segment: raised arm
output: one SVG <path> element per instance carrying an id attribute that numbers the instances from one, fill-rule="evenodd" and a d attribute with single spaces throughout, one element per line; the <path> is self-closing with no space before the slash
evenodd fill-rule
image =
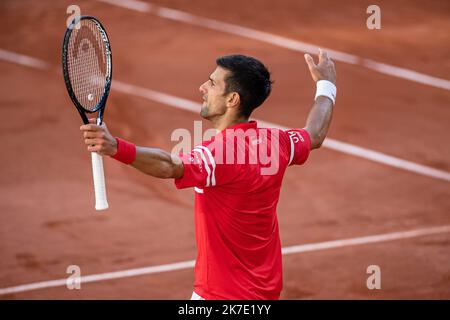
<path id="1" fill-rule="evenodd" d="M 313 59 L 309 54 L 305 54 L 305 59 L 308 65 L 313 80 L 317 83 L 318 81 L 325 80 L 331 82 L 332 84 L 325 82 L 320 83 L 322 90 L 318 90 L 318 94 L 308 116 L 306 126 L 305 128 L 309 134 L 311 139 L 311 148 L 316 149 L 321 146 L 327 134 L 332 117 L 332 114 L 335 95 L 335 86 L 334 88 L 334 92 L 331 92 L 336 81 L 336 73 L 333 61 L 330 59 L 325 51 L 319 49 L 319 62 L 316 66 Z M 333 96 L 333 100 L 329 97 L 321 94 L 327 94 Z"/>
<path id="2" fill-rule="evenodd" d="M 184 168 L 181 159 L 177 156 L 160 149 L 143 147 L 136 146 L 136 154 L 134 160 L 130 164 L 138 170 L 146 174 L 159 178 L 178 178 L 182 176 Z M 86 125 L 81 126 L 80 129 L 83 133 L 84 140 L 88 151 L 97 152 L 101 155 L 114 156 L 118 150 L 117 140 L 110 134 L 105 124 L 99 126 L 94 123 L 91 123 Z M 94 118 L 92 122 L 96 122 Z"/>

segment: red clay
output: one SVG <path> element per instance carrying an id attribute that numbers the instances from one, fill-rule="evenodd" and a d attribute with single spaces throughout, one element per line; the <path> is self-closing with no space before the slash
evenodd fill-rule
<path id="1" fill-rule="evenodd" d="M 177 191 L 171 182 L 145 176 L 110 159 L 104 159 L 110 209 L 102 214 L 94 211 L 90 157 L 84 148 L 79 131 L 80 120 L 67 95 L 61 75 L 53 71 L 40 71 L 0 60 L 0 103 L 4 120 L 0 124 L 2 147 L 0 177 L 0 288 L 67 277 L 66 268 L 72 264 L 79 265 L 85 275 L 195 259 L 193 208 L 193 190 Z M 286 174 L 278 211 L 283 246 L 324 241 L 450 224 L 450 196 L 448 183 L 325 149 L 313 152 L 306 166 L 290 169 Z M 243 38 L 183 24 L 97 2 L 80 1 L 82 12 L 97 16 L 105 25 L 111 39 L 114 62 L 114 79 L 200 102 L 198 87 L 213 69 L 215 56 L 234 52 L 255 55 L 269 66 L 276 81 L 272 97 L 255 114 L 256 118 L 293 127 L 303 127 L 313 97 L 314 87 L 301 54 Z M 222 2 L 155 1 L 161 5 L 278 34 L 445 78 L 449 73 L 448 19 L 449 5 L 446 1 L 382 2 L 382 31 L 368 31 L 365 27 L 365 3 L 357 6 L 351 2 L 315 1 L 233 1 Z M 450 92 L 379 74 L 361 67 L 337 63 L 339 93 L 330 137 L 450 172 L 450 150 L 445 142 L 450 139 Z M 412 239 L 284 256 L 284 299 L 450 298 L 450 234 L 443 234 Z M 41 1 L 38 6 L 31 1 L 3 1 L 0 5 L 0 48 L 36 57 L 49 62 L 55 70 L 60 70 L 60 46 L 65 27 L 67 2 Z M 170 133 L 177 128 L 192 129 L 198 115 L 113 91 L 104 118 L 112 132 L 138 144 L 171 149 Z M 4 296 L 0 299 L 132 299 L 186 299 L 192 291 L 193 269 L 85 284 L 79 291 L 58 287 Z M 377 263 L 382 269 L 382 290 L 372 292 L 366 288 L 366 267 Z"/>

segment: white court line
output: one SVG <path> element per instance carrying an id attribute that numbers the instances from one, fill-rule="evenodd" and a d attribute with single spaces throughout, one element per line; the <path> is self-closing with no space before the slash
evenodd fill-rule
<path id="1" fill-rule="evenodd" d="M 20 54 L 15 53 L 13 52 L 0 49 L 0 60 L 4 60 L 10 62 L 26 66 L 43 70 L 45 70 L 49 68 L 49 64 L 41 60 Z"/>
<path id="2" fill-rule="evenodd" d="M 231 34 L 271 44 L 279 47 L 301 52 L 316 54 L 318 46 L 269 33 L 233 24 L 198 16 L 185 12 L 135 0 L 98 0 L 102 2 L 145 13 L 151 13 L 161 17 L 217 31 Z M 404 68 L 394 66 L 369 59 L 323 47 L 320 48 L 327 50 L 329 54 L 334 60 L 356 65 L 360 65 L 377 72 L 442 89 L 450 90 L 450 80 L 435 77 Z"/>
<path id="3" fill-rule="evenodd" d="M 282 254 L 284 255 L 324 250 L 351 246 L 391 241 L 432 235 L 450 232 L 450 225 L 446 226 L 434 227 L 407 231 L 390 233 L 361 237 L 307 244 L 291 246 L 282 248 Z M 113 272 L 90 275 L 81 277 L 81 283 L 97 282 L 101 281 L 138 276 L 142 275 L 160 273 L 193 268 L 195 264 L 194 260 L 155 266 L 125 270 Z M 45 281 L 4 288 L 0 288 L 0 295 L 4 295 L 35 290 L 40 289 L 65 286 L 67 283 L 67 279 L 59 279 L 57 280 Z"/>
<path id="4" fill-rule="evenodd" d="M 157 266 L 146 267 L 113 272 L 83 276 L 81 278 L 81 283 L 85 283 L 102 281 L 136 276 L 148 274 L 159 273 L 192 268 L 195 264 L 194 260 L 168 264 Z M 60 279 L 56 280 L 46 281 L 27 284 L 0 289 L 0 295 L 4 295 L 41 289 L 54 287 L 67 286 L 67 279 Z"/>
<path id="5" fill-rule="evenodd" d="M 348 143 L 329 138 L 327 137 L 322 145 L 325 148 L 362 158 L 379 163 L 425 176 L 446 181 L 450 181 L 450 173 L 448 172 L 387 155 L 383 153 L 375 151 Z M 196 102 L 156 91 L 125 83 L 115 79 L 112 84 L 112 89 L 119 92 L 132 95 L 191 112 L 198 113 L 202 105 Z M 9 53 L 8 57 L 16 57 L 16 60 L 10 59 L 5 60 L 19 64 L 30 66 L 27 62 L 30 58 L 41 63 L 37 64 L 41 66 L 47 64 L 41 60 L 3 50 L 2 51 Z M 285 130 L 290 128 L 281 125 L 260 120 L 255 119 L 259 124 L 260 127 L 268 127 L 284 129 Z M 0 59 L 3 59 L 2 55 L 0 55 Z"/>
<path id="6" fill-rule="evenodd" d="M 308 252 L 329 249 L 343 247 L 366 244 L 376 243 L 397 240 L 405 239 L 429 235 L 450 232 L 450 225 L 445 226 L 426 228 L 407 231 L 389 233 L 362 237 L 338 240 L 316 243 L 292 246 L 283 248 L 282 253 L 286 255 L 287 254 Z"/>

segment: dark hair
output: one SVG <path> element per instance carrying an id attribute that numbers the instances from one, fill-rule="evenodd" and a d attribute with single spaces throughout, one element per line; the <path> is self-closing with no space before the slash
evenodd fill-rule
<path id="1" fill-rule="evenodd" d="M 229 71 L 229 74 L 225 80 L 226 85 L 225 90 L 225 94 L 232 92 L 237 92 L 240 97 L 240 102 L 241 114 L 248 118 L 253 111 L 263 103 L 270 94 L 273 81 L 270 80 L 270 74 L 266 67 L 259 61 L 252 57 L 241 55 L 228 55 L 216 58 L 216 64 L 221 67 Z"/>

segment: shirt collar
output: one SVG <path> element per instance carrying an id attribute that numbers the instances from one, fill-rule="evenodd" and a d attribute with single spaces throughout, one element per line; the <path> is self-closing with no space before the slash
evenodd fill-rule
<path id="1" fill-rule="evenodd" d="M 256 129 L 257 127 L 257 122 L 253 120 L 251 120 L 251 121 L 243 123 L 241 123 L 228 127 L 221 131 L 222 132 L 226 131 L 227 130 L 235 130 L 240 129 L 244 130 L 251 129 Z"/>

